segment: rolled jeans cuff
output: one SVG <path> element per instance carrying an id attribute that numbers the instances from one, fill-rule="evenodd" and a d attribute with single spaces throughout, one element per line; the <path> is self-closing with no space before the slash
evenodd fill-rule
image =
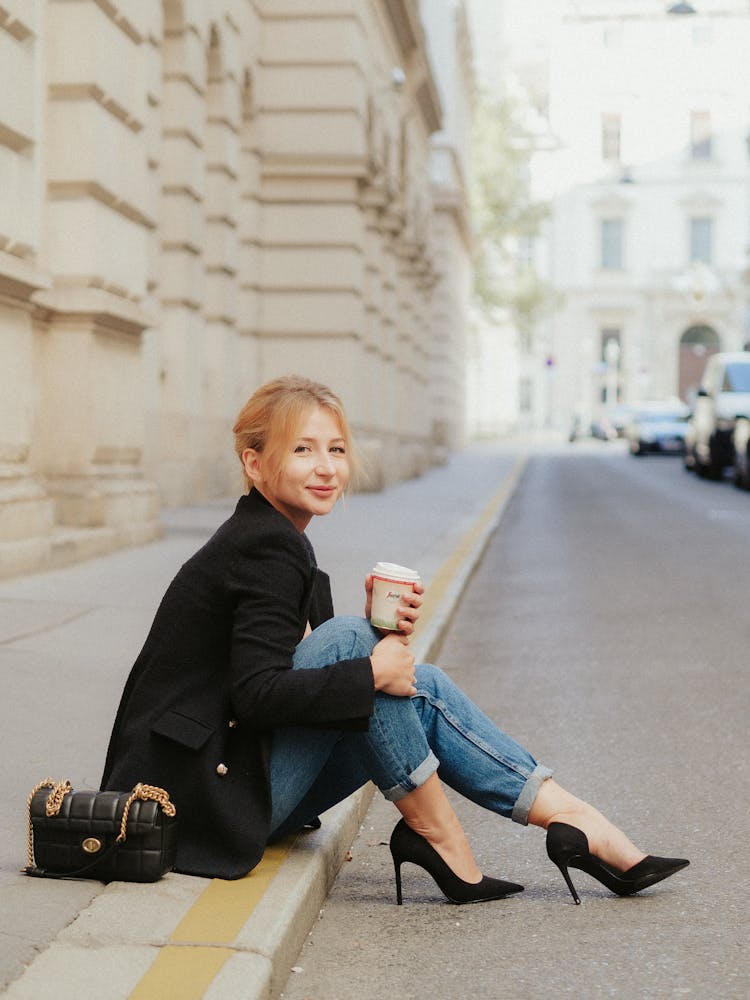
<path id="1" fill-rule="evenodd" d="M 538 764 L 529 776 L 519 796 L 514 805 L 511 815 L 511 820 L 524 826 L 529 824 L 528 815 L 543 782 L 553 775 L 553 770 L 543 765 Z"/>
<path id="2" fill-rule="evenodd" d="M 427 757 L 402 781 L 389 789 L 380 789 L 385 799 L 392 802 L 397 802 L 411 792 L 422 785 L 430 776 L 438 770 L 439 762 L 434 753 L 430 750 Z"/>

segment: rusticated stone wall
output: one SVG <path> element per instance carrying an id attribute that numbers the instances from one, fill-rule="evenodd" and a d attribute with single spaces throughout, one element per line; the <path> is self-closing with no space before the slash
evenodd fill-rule
<path id="1" fill-rule="evenodd" d="M 157 536 L 160 505 L 202 502 L 241 490 L 230 434 L 234 413 L 258 384 L 282 372 L 300 372 L 329 383 L 343 396 L 370 469 L 368 489 L 422 472 L 463 440 L 464 333 L 469 267 L 465 152 L 460 144 L 470 110 L 470 61 L 462 2 L 447 2 L 423 21 L 413 0 L 0 0 L 0 178 L 0 576 L 55 565 Z"/>

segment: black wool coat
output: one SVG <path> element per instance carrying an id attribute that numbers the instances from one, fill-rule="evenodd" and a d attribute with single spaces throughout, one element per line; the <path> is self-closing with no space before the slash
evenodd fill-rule
<path id="1" fill-rule="evenodd" d="M 271 736 L 275 728 L 297 726 L 346 730 L 367 728 L 375 697 L 370 658 L 336 662 L 318 669 L 292 670 L 292 656 L 308 622 L 314 627 L 333 615 L 328 577 L 317 569 L 309 539 L 255 490 L 240 499 L 234 513 L 176 575 L 159 606 L 152 628 L 127 680 L 113 727 L 101 787 L 128 791 L 137 781 L 164 787 L 176 805 L 179 827 L 176 871 L 228 879 L 242 877 L 260 861 L 270 832 L 271 798 L 268 769 Z"/>

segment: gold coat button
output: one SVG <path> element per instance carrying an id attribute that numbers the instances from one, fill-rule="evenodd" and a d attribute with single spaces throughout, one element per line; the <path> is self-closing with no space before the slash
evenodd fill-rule
<path id="1" fill-rule="evenodd" d="M 220 776 L 225 776 L 228 772 L 228 767 L 223 763 L 219 763 L 216 768 L 216 773 Z"/>

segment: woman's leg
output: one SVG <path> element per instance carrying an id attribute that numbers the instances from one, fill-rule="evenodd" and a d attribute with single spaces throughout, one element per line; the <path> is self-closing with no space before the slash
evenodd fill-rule
<path id="1" fill-rule="evenodd" d="M 473 884 L 480 882 L 482 877 L 461 824 L 446 795 L 437 773 L 433 773 L 422 785 L 394 803 L 409 827 L 425 838 L 435 849 L 456 875 L 464 881 Z"/>
<path id="2" fill-rule="evenodd" d="M 440 761 L 439 776 L 451 787 L 480 806 L 525 825 L 529 822 L 529 811 L 543 783 L 552 773 L 551 769 L 538 763 L 530 753 L 489 719 L 443 671 L 429 664 L 419 664 L 415 669 L 417 693 L 411 699 L 429 744 Z"/>
<path id="3" fill-rule="evenodd" d="M 646 856 L 626 836 L 595 808 L 569 793 L 550 777 L 551 770 L 537 763 L 528 752 L 503 732 L 439 669 L 428 665 L 419 665 L 416 670 L 418 694 L 411 698 L 418 710 L 430 744 L 441 762 L 438 774 L 449 785 L 476 803 L 520 823 L 537 825 L 545 829 L 553 822 L 563 822 L 578 827 L 588 836 L 591 853 L 624 872 Z"/>
<path id="4" fill-rule="evenodd" d="M 428 839 L 455 873 L 466 882 L 479 882 L 481 875 L 459 822 L 436 775 L 439 762 L 430 747 L 416 711 L 409 698 L 396 698 L 378 691 L 367 732 L 355 733 L 291 728 L 274 733 L 270 766 L 272 798 L 272 839 L 301 828 L 308 821 L 345 798 L 372 779 L 386 798 L 393 801 L 410 826 Z M 294 659 L 294 669 L 319 668 L 330 662 L 369 654 L 381 636 L 364 620 L 345 616 L 325 623 L 299 644 Z"/>
<path id="5" fill-rule="evenodd" d="M 528 812 L 543 781 L 553 773 L 537 763 L 530 753 L 497 727 L 440 669 L 425 663 L 415 667 L 417 695 L 403 699 L 378 692 L 368 730 L 361 732 L 340 732 L 291 728 L 275 733 L 271 764 L 274 797 L 281 797 L 287 778 L 293 777 L 295 806 L 315 781 L 334 749 L 339 760 L 349 755 L 363 762 L 366 772 L 389 800 L 397 802 L 424 783 L 439 766 L 440 776 L 457 791 L 486 808 L 524 824 L 528 822 Z M 318 667 L 345 658 L 367 655 L 381 636 L 363 619 L 346 617 L 329 620 L 299 644 L 294 661 L 295 669 Z"/>
<path id="6" fill-rule="evenodd" d="M 354 733 L 317 729 L 287 728 L 274 733 L 270 763 L 270 777 L 272 797 L 272 831 L 278 834 L 302 823 L 340 801 L 369 780 L 375 781 L 385 797 L 395 801 L 421 785 L 439 766 L 407 699 L 397 698 L 377 692 L 367 732 Z M 333 618 L 316 629 L 298 645 L 294 658 L 294 669 L 314 669 L 339 661 L 368 655 L 381 637 L 366 620 L 353 617 Z"/>
<path id="7" fill-rule="evenodd" d="M 479 873 L 459 823 L 437 779 L 431 777 L 437 769 L 441 778 L 464 796 L 494 812 L 524 824 L 530 822 L 545 827 L 556 819 L 570 822 L 592 835 L 592 852 L 623 869 L 630 867 L 633 850 L 638 861 L 644 856 L 598 812 L 548 780 L 552 772 L 494 724 L 441 670 L 426 663 L 415 667 L 417 694 L 408 700 L 378 693 L 368 732 L 356 733 L 293 729 L 275 733 L 271 761 L 271 782 L 273 801 L 273 829 L 277 834 L 296 827 L 338 802 L 371 779 L 399 809 L 409 825 L 431 842 L 458 876 L 469 882 L 478 881 Z M 338 660 L 367 655 L 381 636 L 361 618 L 338 618 L 326 623 L 301 643 L 295 655 L 295 669 L 320 667 Z"/>
<path id="8" fill-rule="evenodd" d="M 274 831 L 276 835 L 299 826 L 345 797 L 371 778 L 386 797 L 395 803 L 410 826 L 429 840 L 456 874 L 465 881 L 476 882 L 481 876 L 458 820 L 437 778 L 431 778 L 439 765 L 446 782 L 489 809 L 524 821 L 539 785 L 552 772 L 538 766 L 531 756 L 498 728 L 438 669 L 424 664 L 416 668 L 418 695 L 409 700 L 378 693 L 367 733 L 340 733 L 292 729 L 275 734 L 271 762 Z M 319 667 L 339 659 L 368 654 L 380 637 L 363 619 L 340 618 L 324 624 L 298 646 L 294 668 Z"/>

